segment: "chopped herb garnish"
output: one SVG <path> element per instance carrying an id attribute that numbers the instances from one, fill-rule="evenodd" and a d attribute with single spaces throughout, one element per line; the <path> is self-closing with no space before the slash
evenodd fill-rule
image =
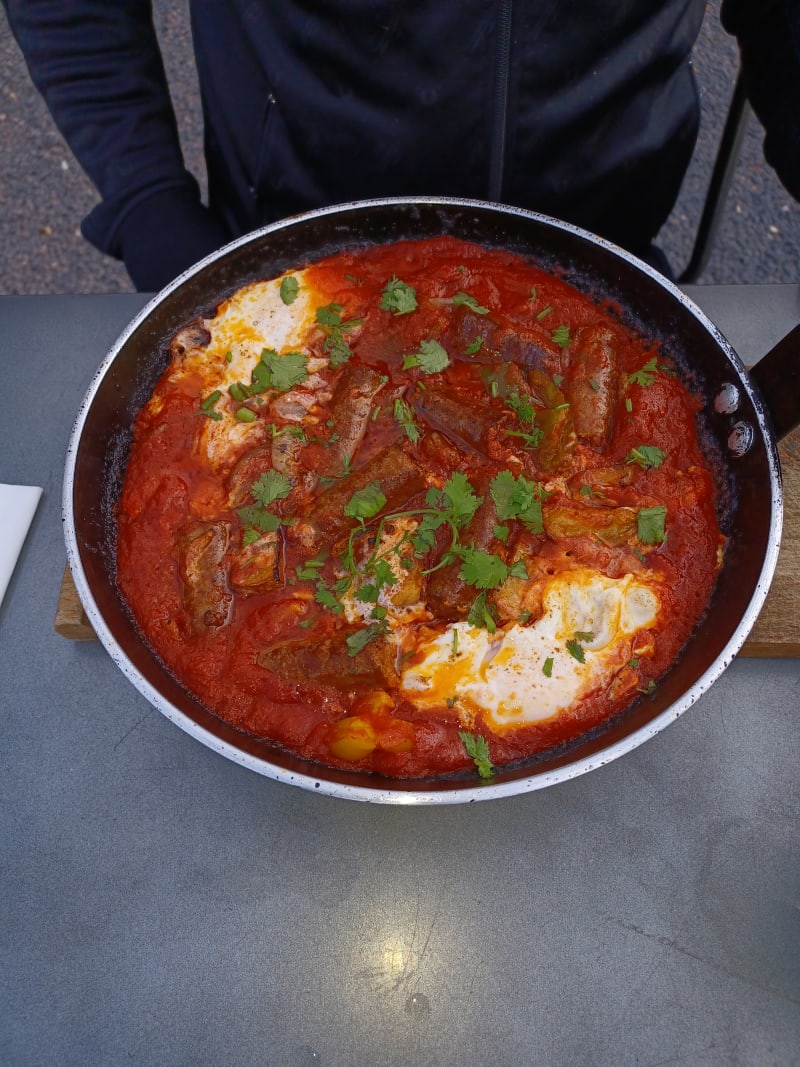
<path id="1" fill-rule="evenodd" d="M 256 415 L 254 411 L 247 407 L 241 407 L 234 413 L 234 418 L 240 422 L 249 423 L 255 421 Z"/>
<path id="2" fill-rule="evenodd" d="M 666 537 L 665 527 L 666 511 L 666 505 L 659 505 L 654 507 L 642 508 L 637 512 L 637 531 L 639 540 L 644 544 L 652 545 L 662 543 Z"/>
<path id="3" fill-rule="evenodd" d="M 638 370 L 628 375 L 628 382 L 645 387 L 652 385 L 658 372 L 661 371 L 668 372 L 669 368 L 663 364 L 659 364 L 655 355 Z"/>
<path id="4" fill-rule="evenodd" d="M 409 439 L 412 443 L 416 443 L 420 437 L 420 432 L 416 424 L 413 410 L 408 403 L 401 398 L 397 398 L 394 403 L 394 418 L 399 423 Z"/>
<path id="5" fill-rule="evenodd" d="M 470 344 L 465 347 L 465 355 L 471 355 L 475 354 L 480 350 L 484 343 L 485 339 L 478 335 Z"/>
<path id="6" fill-rule="evenodd" d="M 551 332 L 551 338 L 555 344 L 562 348 L 566 348 L 570 344 L 571 340 L 570 331 L 568 325 L 561 325 Z"/>
<path id="7" fill-rule="evenodd" d="M 394 275 L 383 289 L 380 304 L 380 309 L 390 311 L 396 316 L 407 314 L 417 309 L 416 291 Z"/>
<path id="8" fill-rule="evenodd" d="M 280 298 L 285 305 L 290 305 L 296 300 L 299 290 L 299 284 L 294 276 L 287 275 L 281 280 L 280 287 Z"/>
<path id="9" fill-rule="evenodd" d="M 268 470 L 261 475 L 251 488 L 251 492 L 254 497 L 262 506 L 267 507 L 276 500 L 286 498 L 291 490 L 291 483 L 286 476 L 274 470 Z"/>
<path id="10" fill-rule="evenodd" d="M 343 606 L 337 598 L 325 585 L 322 581 L 317 583 L 315 598 L 316 602 L 328 610 L 335 614 L 339 614 L 344 611 Z"/>
<path id="11" fill-rule="evenodd" d="M 458 575 L 462 580 L 480 589 L 494 589 L 510 576 L 527 579 L 528 575 L 524 560 L 519 560 L 509 567 L 499 556 L 468 546 L 460 546 L 457 551 L 463 562 Z"/>
<path id="12" fill-rule="evenodd" d="M 465 474 L 460 471 L 455 471 L 450 477 L 441 491 L 448 504 L 454 523 L 459 527 L 466 525 L 472 518 L 478 507 L 482 502 L 482 498 L 476 497 L 474 491 Z"/>
<path id="13" fill-rule="evenodd" d="M 244 546 L 258 540 L 261 534 L 275 532 L 281 524 L 282 519 L 268 510 L 269 506 L 277 500 L 286 498 L 291 490 L 291 484 L 285 476 L 273 470 L 264 473 L 251 485 L 251 493 L 257 503 L 237 509 L 237 513 L 244 527 L 242 542 Z"/>
<path id="14" fill-rule="evenodd" d="M 362 323 L 363 319 L 355 319 L 347 321 L 342 320 L 343 305 L 333 303 L 316 309 L 316 321 L 325 329 L 326 337 L 323 348 L 328 356 L 331 366 L 337 368 L 352 357 L 352 351 L 344 336 Z"/>
<path id="15" fill-rule="evenodd" d="M 446 351 L 440 343 L 432 339 L 422 340 L 418 352 L 404 356 L 402 366 L 403 370 L 419 367 L 424 373 L 437 373 L 442 371 L 451 363 Z"/>
<path id="16" fill-rule="evenodd" d="M 665 458 L 665 453 L 658 446 L 640 445 L 631 450 L 625 458 L 626 463 L 635 463 L 644 469 L 660 467 Z"/>
<path id="17" fill-rule="evenodd" d="M 489 309 L 479 304 L 477 300 L 469 294 L 462 292 L 457 292 L 451 299 L 453 306 L 466 306 L 475 313 L 481 315 L 489 315 Z"/>
<path id="18" fill-rule="evenodd" d="M 540 321 L 552 313 L 554 309 L 552 306 L 548 305 L 538 313 L 536 317 L 537 321 Z"/>
<path id="19" fill-rule="evenodd" d="M 354 657 L 363 650 L 366 645 L 371 641 L 386 632 L 386 625 L 379 622 L 374 622 L 364 629 L 355 632 L 347 636 L 346 641 L 349 656 Z"/>
<path id="20" fill-rule="evenodd" d="M 214 410 L 216 404 L 221 398 L 222 394 L 219 390 L 215 390 L 206 398 L 202 401 L 200 407 L 202 412 L 209 417 L 215 420 L 221 420 L 222 414 Z"/>
<path id="21" fill-rule="evenodd" d="M 380 486 L 376 481 L 355 492 L 343 509 L 344 513 L 347 517 L 354 518 L 362 522 L 377 515 L 385 505 L 387 499 L 381 490 Z"/>
<path id="22" fill-rule="evenodd" d="M 254 393 L 263 392 L 269 389 L 285 392 L 305 381 L 308 377 L 307 356 L 300 352 L 288 352 L 280 355 L 274 350 L 265 348 L 262 352 L 260 360 L 253 369 L 251 386 L 247 387 L 239 383 L 234 383 L 242 399 Z M 234 385 L 229 388 L 234 399 L 240 398 L 234 394 Z"/>
<path id="23" fill-rule="evenodd" d="M 489 745 L 483 736 L 474 734 L 467 731 L 459 731 L 459 735 L 467 754 L 474 762 L 480 777 L 487 780 L 493 777 L 494 769 L 490 759 Z"/>
<path id="24" fill-rule="evenodd" d="M 572 655 L 579 663 L 583 664 L 585 661 L 585 654 L 583 649 L 579 642 L 575 640 L 568 640 L 566 643 L 566 648 L 570 655 Z"/>
<path id="25" fill-rule="evenodd" d="M 553 657 L 547 657 L 544 662 L 542 669 L 543 673 L 545 677 L 550 678 L 552 674 L 554 663 Z"/>
<path id="26" fill-rule="evenodd" d="M 489 634 L 495 633 L 497 626 L 491 607 L 487 602 L 486 592 L 481 592 L 473 603 L 468 614 L 467 619 L 468 624 L 476 628 L 481 628 L 486 629 Z"/>
<path id="27" fill-rule="evenodd" d="M 541 485 L 530 481 L 523 476 L 515 477 L 508 469 L 498 473 L 490 482 L 490 491 L 500 522 L 518 519 L 533 533 L 542 533 L 544 529 L 541 503 L 544 493 Z"/>

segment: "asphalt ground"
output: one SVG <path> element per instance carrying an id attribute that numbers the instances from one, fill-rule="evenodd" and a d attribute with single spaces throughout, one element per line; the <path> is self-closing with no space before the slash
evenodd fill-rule
<path id="1" fill-rule="evenodd" d="M 60 136 L 29 77 L 21 53 L 8 28 L 4 8 L 0 8 L 0 294 L 123 292 L 133 288 L 123 266 L 96 251 L 80 236 L 79 223 L 96 202 L 96 194 Z M 762 151 L 763 131 L 754 116 L 750 115 L 710 256 L 697 281 L 711 284 L 800 283 L 800 204 L 794 201 L 764 160 Z M 689 262 L 737 72 L 737 46 L 718 24 L 719 0 L 712 0 L 693 59 L 702 108 L 700 137 L 678 201 L 658 240 L 678 275 Z M 203 185 L 202 126 L 192 55 L 187 0 L 154 0 L 154 18 L 162 46 L 187 164 Z"/>

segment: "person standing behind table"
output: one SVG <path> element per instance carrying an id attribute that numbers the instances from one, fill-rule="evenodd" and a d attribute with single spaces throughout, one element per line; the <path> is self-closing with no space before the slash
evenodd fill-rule
<path id="1" fill-rule="evenodd" d="M 498 201 L 548 213 L 583 226 L 668 269 L 652 243 L 674 204 L 697 137 L 699 109 L 689 58 L 704 16 L 705 0 L 604 0 L 566 5 L 563 0 L 333 1 L 311 5 L 251 0 L 191 0 L 191 18 L 204 119 L 210 206 L 202 205 L 197 180 L 186 170 L 148 0 L 2 0 L 31 74 L 70 148 L 100 193 L 101 201 L 81 224 L 84 235 L 97 249 L 123 260 L 137 289 L 153 292 L 224 242 L 276 219 L 310 208 L 363 198 L 402 195 L 447 195 Z M 767 130 L 765 153 L 790 192 L 800 200 L 797 117 L 800 113 L 800 3 L 796 0 L 724 0 L 723 23 L 739 40 L 752 103 Z"/>

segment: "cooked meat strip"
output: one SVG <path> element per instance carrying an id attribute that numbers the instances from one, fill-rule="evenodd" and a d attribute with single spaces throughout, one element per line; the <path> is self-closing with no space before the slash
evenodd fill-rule
<path id="1" fill-rule="evenodd" d="M 369 642 L 353 656 L 346 642 L 347 635 L 342 632 L 317 640 L 294 640 L 265 649 L 259 653 L 257 661 L 260 666 L 291 682 L 306 682 L 310 680 L 318 683 L 357 688 L 379 685 L 383 686 L 397 682 L 396 646 L 379 636 Z"/>
<path id="2" fill-rule="evenodd" d="M 331 438 L 324 448 L 319 448 L 313 468 L 322 476 L 334 476 L 340 474 L 345 464 L 353 458 L 365 434 L 373 408 L 373 400 L 385 382 L 385 377 L 373 368 L 354 361 L 349 361 L 344 365 L 334 389 L 328 408 L 333 424 Z"/>
<path id="3" fill-rule="evenodd" d="M 441 431 L 457 443 L 470 448 L 480 450 L 485 441 L 487 432 L 494 420 L 488 419 L 486 410 L 476 411 L 474 405 L 459 401 L 451 392 L 440 392 L 431 388 L 414 394 L 411 401 L 413 407 L 426 424 Z"/>
<path id="4" fill-rule="evenodd" d="M 231 554 L 230 585 L 241 593 L 262 592 L 282 586 L 284 577 L 283 568 L 284 556 L 281 529 L 263 535 L 256 541 L 243 546 Z"/>
<path id="5" fill-rule="evenodd" d="M 504 330 L 495 340 L 499 341 L 498 352 L 505 361 L 531 368 L 540 369 L 553 359 L 553 354 L 538 335 L 517 328 Z M 550 350 L 555 347 L 550 345 Z"/>
<path id="6" fill-rule="evenodd" d="M 563 389 L 568 399 L 577 435 L 596 449 L 601 450 L 609 443 L 613 435 L 619 384 L 619 372 L 613 331 L 605 325 L 597 324 L 578 329 L 570 345 L 570 354 Z"/>
<path id="7" fill-rule="evenodd" d="M 469 612 L 478 594 L 476 588 L 463 580 L 459 575 L 462 565 L 461 560 L 443 566 L 429 575 L 426 590 L 427 605 L 434 614 L 449 621 L 463 619 Z M 505 557 L 505 548 L 495 535 L 494 530 L 498 522 L 496 509 L 489 490 L 489 480 L 486 476 L 478 484 L 475 492 L 483 498 L 472 519 L 461 535 L 461 542 L 483 551 Z"/>
<path id="8" fill-rule="evenodd" d="M 414 495 L 427 487 L 420 465 L 415 458 L 398 445 L 394 444 L 377 453 L 370 461 L 338 481 L 311 502 L 311 513 L 306 524 L 310 531 L 309 544 L 319 544 L 327 540 L 332 541 L 352 526 L 353 520 L 344 514 L 344 508 L 356 492 L 373 483 L 377 483 L 386 499 L 383 511 L 396 510 Z M 304 532 L 298 530 L 302 541 Z"/>
<path id="9" fill-rule="evenodd" d="M 240 507 L 250 496 L 252 484 L 262 475 L 273 468 L 272 445 L 260 445 L 244 453 L 232 468 L 228 481 L 230 507 Z"/>
<path id="10" fill-rule="evenodd" d="M 234 597 L 228 587 L 225 559 L 230 537 L 229 523 L 222 521 L 197 523 L 183 529 L 178 536 L 179 560 L 179 569 L 184 588 L 184 603 L 189 613 L 193 631 L 197 633 L 224 626 L 229 619 Z"/>

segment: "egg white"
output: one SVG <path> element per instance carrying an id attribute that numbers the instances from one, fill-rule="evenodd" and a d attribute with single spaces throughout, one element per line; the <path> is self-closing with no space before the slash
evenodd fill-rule
<path id="1" fill-rule="evenodd" d="M 205 399 L 218 389 L 222 395 L 213 410 L 222 418 L 207 418 L 202 420 L 197 446 L 213 468 L 219 469 L 245 447 L 248 437 L 264 432 L 261 422 L 249 423 L 236 420 L 235 413 L 241 405 L 228 394 L 229 387 L 237 382 L 248 384 L 264 349 L 273 350 L 280 355 L 293 351 L 304 351 L 316 317 L 316 309 L 326 302 L 325 298 L 310 282 L 307 271 L 291 271 L 299 286 L 295 300 L 288 305 L 281 299 L 280 288 L 284 276 L 272 280 L 255 282 L 239 290 L 220 305 L 214 317 L 200 321 L 211 336 L 207 345 L 190 348 L 174 365 L 170 372 L 170 379 L 175 382 L 185 379 L 201 380 L 201 395 Z M 324 384 L 317 372 L 327 365 L 327 360 L 311 357 L 308 364 L 309 377 L 302 387 L 301 407 L 311 407 L 315 394 Z M 283 393 L 283 403 L 291 396 Z"/>
<path id="2" fill-rule="evenodd" d="M 402 672 L 401 685 L 405 696 L 419 707 L 452 706 L 467 725 L 479 711 L 491 729 L 497 733 L 553 718 L 602 686 L 607 686 L 628 660 L 632 636 L 656 623 L 660 606 L 655 579 L 645 581 L 630 574 L 615 580 L 588 568 L 564 572 L 553 577 L 543 592 L 544 614 L 532 625 L 515 624 L 492 635 L 461 621 L 450 625 L 439 635 L 419 647 L 420 656 Z M 583 662 L 567 649 L 567 642 L 575 642 L 578 633 Z"/>

